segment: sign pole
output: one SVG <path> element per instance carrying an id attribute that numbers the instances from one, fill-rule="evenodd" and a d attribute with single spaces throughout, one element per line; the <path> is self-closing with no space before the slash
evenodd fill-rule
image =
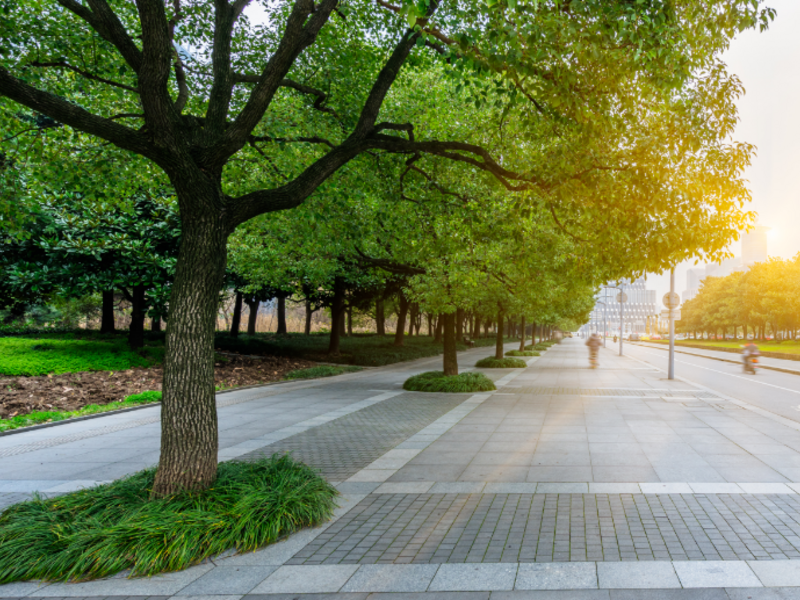
<path id="1" fill-rule="evenodd" d="M 674 380 L 674 357 L 675 335 L 675 316 L 673 307 L 670 305 L 669 328 L 669 355 L 668 378 L 670 380 Z M 670 273 L 670 294 L 671 296 L 675 294 L 675 270 L 673 266 Z"/>

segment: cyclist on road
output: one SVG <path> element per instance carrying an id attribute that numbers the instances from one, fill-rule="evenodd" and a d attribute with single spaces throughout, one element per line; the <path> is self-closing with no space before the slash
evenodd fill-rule
<path id="1" fill-rule="evenodd" d="M 592 333 L 586 343 L 589 348 L 590 354 L 590 364 L 591 368 L 595 368 L 597 364 L 597 358 L 598 350 L 602 343 L 600 336 L 596 333 Z"/>

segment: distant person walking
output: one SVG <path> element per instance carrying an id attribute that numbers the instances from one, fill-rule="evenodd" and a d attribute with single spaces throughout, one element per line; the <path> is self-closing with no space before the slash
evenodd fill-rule
<path id="1" fill-rule="evenodd" d="M 598 359 L 597 361 L 598 350 L 602 343 L 600 336 L 596 333 L 592 333 L 586 343 L 589 348 L 590 357 L 590 368 L 597 368 Z"/>

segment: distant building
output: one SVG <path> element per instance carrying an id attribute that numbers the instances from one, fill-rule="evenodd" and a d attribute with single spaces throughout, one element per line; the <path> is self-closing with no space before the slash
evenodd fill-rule
<path id="1" fill-rule="evenodd" d="M 767 246 L 767 237 L 768 227 L 756 225 L 753 229 L 742 236 L 741 245 L 741 257 L 734 257 L 721 262 L 707 265 L 703 268 L 692 268 L 687 271 L 687 286 L 682 295 L 682 301 L 688 301 L 696 296 L 704 279 L 708 277 L 725 277 L 735 272 L 743 272 L 750 268 L 753 264 L 766 261 L 768 257 Z"/>
<path id="2" fill-rule="evenodd" d="M 628 298 L 623 308 L 617 300 L 619 292 L 615 283 L 609 283 L 602 287 L 597 296 L 597 303 L 590 317 L 590 321 L 585 327 L 591 332 L 602 332 L 605 324 L 606 331 L 611 335 L 620 331 L 620 318 L 621 312 L 624 323 L 623 331 L 645 333 L 647 326 L 648 318 L 656 314 L 656 290 L 646 289 L 646 280 L 642 277 L 633 281 L 624 279 L 620 284 Z"/>

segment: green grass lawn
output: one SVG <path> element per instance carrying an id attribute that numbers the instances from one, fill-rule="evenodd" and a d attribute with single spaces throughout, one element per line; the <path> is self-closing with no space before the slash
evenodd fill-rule
<path id="1" fill-rule="evenodd" d="M 103 405 L 92 404 L 73 411 L 37 411 L 23 415 L 19 415 L 8 419 L 0 419 L 0 432 L 23 427 L 62 420 L 137 406 L 161 401 L 162 391 L 148 391 L 129 396 L 118 402 L 113 402 Z"/>
<path id="2" fill-rule="evenodd" d="M 25 336 L 0 337 L 0 375 L 13 376 L 31 376 L 68 373 L 84 371 L 119 371 L 137 367 L 146 367 L 163 360 L 163 344 L 148 345 L 139 352 L 128 349 L 126 338 L 118 336 L 104 336 L 88 334 L 84 336 L 72 333 L 60 333 Z"/>
<path id="3" fill-rule="evenodd" d="M 55 375 L 85 371 L 119 371 L 137 367 L 147 367 L 163 362 L 163 334 L 148 336 L 145 347 L 138 351 L 129 350 L 125 334 L 109 335 L 88 331 L 80 332 L 31 334 L 0 337 L 0 375 L 19 376 Z M 434 343 L 432 338 L 425 336 L 405 337 L 404 347 L 393 346 L 394 336 L 358 335 L 342 338 L 340 356 L 327 355 L 329 338 L 327 334 L 293 334 L 278 336 L 273 334 L 241 335 L 235 338 L 226 333 L 217 333 L 214 346 L 219 350 L 258 355 L 265 354 L 357 366 L 379 366 L 442 354 L 442 345 Z M 474 340 L 477 347 L 495 345 L 494 337 Z M 458 350 L 466 350 L 466 346 L 458 345 Z"/>
<path id="4" fill-rule="evenodd" d="M 743 347 L 745 343 L 744 340 L 693 340 L 677 339 L 675 344 L 689 347 L 694 346 L 699 346 L 725 348 L 739 349 Z M 791 354 L 800 354 L 800 342 L 790 341 L 786 341 L 781 343 L 756 341 L 759 350 L 763 352 L 771 352 Z M 652 340 L 653 343 L 658 343 L 669 344 L 668 340 Z"/>

